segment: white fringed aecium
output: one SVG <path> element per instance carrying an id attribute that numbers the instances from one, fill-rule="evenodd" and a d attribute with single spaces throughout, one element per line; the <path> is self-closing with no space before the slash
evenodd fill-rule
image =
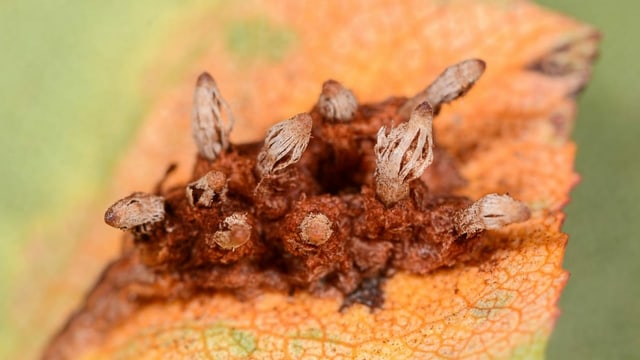
<path id="1" fill-rule="evenodd" d="M 273 125 L 269 130 L 265 138 L 263 147 L 257 157 L 256 169 L 262 177 L 274 174 L 299 161 L 309 142 L 312 125 L 312 119 L 310 115 L 306 113 L 301 113 L 289 119 Z"/>
<path id="2" fill-rule="evenodd" d="M 408 100 L 398 111 L 402 116 L 407 117 L 418 104 L 426 101 L 432 106 L 434 114 L 438 114 L 441 105 L 452 101 L 464 95 L 475 83 L 479 79 L 486 69 L 486 65 L 484 61 L 477 59 L 469 59 L 453 65 L 446 68 L 430 85 Z"/>
<path id="3" fill-rule="evenodd" d="M 327 120 L 334 122 L 347 122 L 352 119 L 358 107 L 358 103 L 356 98 L 352 91 L 346 88 L 340 83 L 334 80 L 326 80 L 322 86 L 322 90 L 317 103 L 318 110 L 323 116 Z"/>
<path id="4" fill-rule="evenodd" d="M 377 142 L 374 148 L 376 159 L 376 169 L 375 173 L 376 187 L 376 193 L 379 199 L 388 206 L 406 197 L 409 192 L 409 181 L 419 178 L 433 160 L 433 144 L 432 131 L 433 113 L 429 102 L 423 102 L 414 109 L 409 120 L 394 128 L 387 135 L 385 126 L 379 129 L 377 136 Z"/>
<path id="5" fill-rule="evenodd" d="M 109 207 L 105 213 L 104 218 L 105 222 L 109 225 L 124 230 L 132 230 L 136 232 L 145 233 L 149 231 L 152 225 L 163 220 L 165 216 L 165 200 L 162 196 L 158 196 L 140 192 L 136 192 L 118 201 Z"/>
<path id="6" fill-rule="evenodd" d="M 530 210 L 526 205 L 519 201 L 515 200 L 508 195 L 488 194 L 472 204 L 469 208 L 460 211 L 456 217 L 457 228 L 459 232 L 468 236 L 472 236 L 483 230 L 496 230 L 513 223 L 517 223 L 529 219 L 530 215 Z"/>
<path id="7" fill-rule="evenodd" d="M 214 79 L 209 74 L 205 72 L 198 77 L 195 90 L 191 120 L 193 137 L 199 152 L 202 156 L 212 161 L 216 159 L 220 153 L 227 150 L 229 146 L 229 135 L 234 123 L 234 118 L 230 110 L 228 103 L 221 97 L 220 92 Z M 226 114 L 226 124 L 225 122 L 222 113 L 223 107 Z"/>
<path id="8" fill-rule="evenodd" d="M 199 179 L 187 185 L 186 190 L 186 195 L 190 205 L 194 206 L 211 207 L 215 200 L 222 200 L 227 192 L 227 176 L 221 171 L 212 170 Z"/>

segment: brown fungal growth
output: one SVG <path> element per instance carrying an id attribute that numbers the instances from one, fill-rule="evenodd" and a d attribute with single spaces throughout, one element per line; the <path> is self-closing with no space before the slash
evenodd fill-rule
<path id="1" fill-rule="evenodd" d="M 433 107 L 428 100 L 419 102 L 407 120 L 402 111 L 416 98 L 391 98 L 380 103 L 358 105 L 345 122 L 341 111 L 325 111 L 320 104 L 309 113 L 302 113 L 275 125 L 269 130 L 263 143 L 237 145 L 228 142 L 228 127 L 221 126 L 219 110 L 223 103 L 211 77 L 205 74 L 198 79 L 192 121 L 199 152 L 191 182 L 162 191 L 162 196 L 136 194 L 116 202 L 105 214 L 107 224 L 126 230 L 142 226 L 145 232 L 133 231 L 133 245 L 109 269 L 93 291 L 105 296 L 92 297 L 51 344 L 49 354 L 60 353 L 78 330 L 100 333 L 119 324 L 127 315 L 150 302 L 224 292 L 245 300 L 267 291 L 289 292 L 306 291 L 314 295 L 340 292 L 346 306 L 357 302 L 374 307 L 382 307 L 384 296 L 379 284 L 398 270 L 423 275 L 441 267 L 454 265 L 482 232 L 527 220 L 530 215 L 525 205 L 505 195 L 490 194 L 477 201 L 451 193 L 430 191 L 430 183 L 438 184 L 439 189 L 453 189 L 461 182 L 454 159 L 439 148 L 441 164 L 426 178 L 422 175 L 434 159 L 435 144 L 432 132 L 434 108 L 465 93 L 479 75 L 467 76 L 465 66 L 446 71 L 433 86 L 441 96 Z M 142 205 L 144 217 L 130 216 L 131 199 Z M 87 331 L 86 317 L 106 319 Z M 439 83 L 444 77 L 448 85 L 443 90 Z M 483 62 L 472 60 L 476 67 Z"/>

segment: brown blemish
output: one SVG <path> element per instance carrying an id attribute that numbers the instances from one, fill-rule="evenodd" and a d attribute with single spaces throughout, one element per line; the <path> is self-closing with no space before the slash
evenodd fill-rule
<path id="1" fill-rule="evenodd" d="M 429 191 L 417 172 L 403 182 L 407 192 L 390 203 L 381 202 L 377 193 L 375 175 L 377 167 L 374 149 L 379 128 L 396 123 L 403 124 L 396 114 L 401 101 L 392 100 L 384 103 L 361 107 L 349 124 L 326 122 L 316 110 L 304 117 L 313 119 L 312 134 L 307 150 L 274 172 L 259 170 L 257 165 L 269 144 L 232 145 L 213 162 L 200 156 L 194 172 L 195 181 L 187 187 L 193 187 L 211 173 L 226 179 L 226 193 L 212 207 L 192 207 L 180 188 L 171 189 L 165 193 L 167 213 L 164 227 L 156 227 L 148 237 L 137 238 L 135 242 L 143 263 L 156 271 L 185 275 L 212 273 L 223 270 L 226 279 L 236 272 L 236 263 L 242 263 L 241 270 L 259 273 L 270 269 L 279 279 L 278 284 L 287 284 L 292 288 L 320 292 L 335 288 L 347 294 L 355 290 L 364 279 L 383 275 L 392 269 L 400 269 L 422 274 L 455 262 L 455 256 L 462 252 L 465 241 L 457 241 L 462 235 L 456 227 L 456 214 L 472 204 L 465 198 L 435 194 Z M 211 279 L 193 285 L 203 290 L 264 291 L 253 281 L 215 281 L 215 276 L 209 275 Z M 232 245 L 226 244 L 232 232 L 224 222 L 234 214 L 243 214 L 249 225 L 240 232 L 243 236 Z M 454 165 L 450 163 L 446 171 L 432 173 L 430 178 L 441 185 L 459 182 L 459 176 L 455 175 Z M 324 219 L 309 229 L 304 221 L 320 213 Z M 431 157 L 427 147 L 420 158 L 428 163 Z M 413 157 L 403 154 L 398 161 L 406 161 Z M 425 137 L 424 146 L 431 145 Z"/>
<path id="2" fill-rule="evenodd" d="M 358 288 L 344 298 L 344 299 L 339 311 L 343 311 L 351 306 L 355 304 L 361 304 L 368 307 L 372 313 L 376 309 L 381 308 L 384 303 L 384 293 L 382 286 L 384 282 L 384 278 L 380 277 L 366 278 L 358 287 Z"/>
<path id="3" fill-rule="evenodd" d="M 592 65 L 598 54 L 598 45 L 601 37 L 600 33 L 592 32 L 581 34 L 570 38 L 565 42 L 557 46 L 549 52 L 529 65 L 528 69 L 553 77 L 560 77 L 587 70 L 590 71 Z"/>

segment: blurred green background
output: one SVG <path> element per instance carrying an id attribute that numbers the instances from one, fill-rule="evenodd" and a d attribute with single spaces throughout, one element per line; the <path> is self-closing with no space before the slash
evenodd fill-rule
<path id="1" fill-rule="evenodd" d="M 48 2 L 31 1 L 3 1 L 0 7 L 0 156 L 3 172 L 0 182 L 0 296 L 0 356 L 18 343 L 29 344 L 28 339 L 17 339 L 7 320 L 12 314 L 8 293 L 27 266 L 40 266 L 44 282 L 53 265 L 33 264 L 23 249 L 25 238 L 50 230 L 56 221 L 49 214 L 67 214 L 85 193 L 100 193 L 105 186 L 122 149 L 130 141 L 155 89 L 141 89 L 139 76 L 158 53 L 163 38 L 181 17 L 186 15 L 180 11 L 201 5 L 202 1 L 146 0 L 131 2 Z M 573 192 L 564 229 L 571 235 L 564 266 L 572 275 L 560 301 L 562 313 L 548 348 L 549 359 L 621 359 L 640 358 L 640 180 L 640 64 L 640 50 L 638 46 L 640 2 L 633 0 L 604 1 L 592 0 L 545 0 L 540 3 L 598 27 L 604 35 L 600 55 L 591 84 L 580 98 L 580 113 L 574 133 L 579 149 L 576 167 L 582 176 L 582 182 Z M 60 244 L 56 248 L 30 250 L 63 255 L 72 244 Z M 153 17 L 147 10 L 154 8 Z"/>
<path id="2" fill-rule="evenodd" d="M 572 274 L 559 303 L 562 313 L 549 345 L 548 354 L 550 359 L 640 359 L 640 199 L 640 50 L 637 39 L 640 34 L 640 2 L 635 0 L 600 1 L 596 0 L 545 0 L 539 2 L 598 27 L 604 35 L 600 56 L 590 85 L 580 98 L 580 110 L 574 136 L 578 144 L 577 169 L 583 180 L 573 192 L 564 229 L 570 236 L 564 264 Z"/>

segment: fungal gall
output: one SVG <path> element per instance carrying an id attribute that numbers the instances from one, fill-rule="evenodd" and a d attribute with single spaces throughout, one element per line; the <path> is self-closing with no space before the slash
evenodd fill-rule
<path id="1" fill-rule="evenodd" d="M 315 106 L 310 113 L 301 113 L 270 127 L 263 143 L 238 145 L 229 144 L 225 156 L 197 159 L 192 182 L 165 191 L 166 205 L 162 197 L 140 194 L 131 195 L 139 202 L 144 198 L 148 205 L 136 213 L 159 214 L 148 218 L 130 215 L 126 199 L 115 204 L 118 214 L 127 213 L 127 222 L 118 217 L 117 227 L 143 227 L 147 234 L 135 236 L 134 243 L 139 252 L 142 264 L 158 274 L 180 274 L 184 280 L 182 292 L 218 290 L 256 292 L 266 289 L 304 289 L 316 294 L 334 288 L 347 295 L 359 288 L 362 283 L 397 270 L 425 274 L 441 266 L 453 264 L 475 234 L 528 219 L 528 208 L 505 195 L 488 195 L 475 203 L 464 197 L 432 192 L 422 176 L 434 159 L 433 108 L 427 100 L 419 103 L 405 122 L 397 113 L 406 101 L 398 99 L 371 105 L 360 105 L 349 122 L 328 121 L 320 106 Z M 440 164 L 428 179 L 442 188 L 460 179 L 455 164 L 443 148 L 438 151 Z M 201 76 L 199 83 L 215 94 L 209 76 Z M 459 65 L 440 77 L 447 78 L 464 71 L 465 65 Z M 340 92 L 345 90 L 338 82 L 327 81 L 324 87 Z M 109 223 L 117 224 L 111 208 L 107 217 Z M 147 226 L 163 222 L 165 226 Z M 442 96 L 447 101 L 456 97 Z"/>
<path id="2" fill-rule="evenodd" d="M 227 143 L 227 127 L 221 127 L 218 109 L 222 103 L 211 77 L 203 75 L 199 78 L 196 99 L 205 104 L 196 111 L 198 123 L 205 118 L 213 130 L 210 137 L 194 136 L 199 150 L 191 179 L 187 183 L 167 189 L 159 188 L 160 196 L 136 193 L 115 203 L 105 214 L 105 221 L 112 226 L 134 230 L 132 245 L 106 272 L 92 294 L 108 294 L 101 305 L 88 304 L 66 328 L 82 327 L 82 316 L 99 317 L 107 313 L 118 313 L 100 326 L 103 331 L 117 325 L 122 318 L 149 302 L 223 292 L 245 299 L 269 291 L 285 292 L 304 291 L 317 295 L 342 293 L 344 307 L 358 302 L 376 308 L 384 306 L 383 280 L 399 270 L 423 276 L 438 268 L 456 264 L 470 247 L 482 239 L 480 233 L 528 219 L 529 213 L 525 205 L 505 195 L 488 195 L 477 201 L 445 191 L 461 180 L 454 157 L 441 147 L 436 153 L 432 131 L 433 109 L 428 101 L 419 102 L 407 120 L 398 113 L 407 99 L 393 98 L 380 103 L 359 104 L 350 121 L 326 121 L 329 115 L 319 106 L 274 125 L 268 132 L 264 141 L 248 144 Z M 436 154 L 439 163 L 427 177 L 422 176 Z M 456 94 L 467 90 L 470 83 L 456 88 Z M 440 191 L 431 191 L 431 184 L 436 184 Z M 455 97 L 442 96 L 447 102 Z"/>
<path id="3" fill-rule="evenodd" d="M 432 192 L 429 187 L 432 182 L 443 189 L 461 180 L 452 157 L 442 148 L 437 153 L 441 164 L 426 178 L 421 176 L 434 159 L 433 108 L 427 100 L 419 103 L 406 121 L 397 112 L 407 101 L 403 99 L 392 99 L 382 103 L 358 105 L 350 122 L 327 121 L 327 114 L 317 105 L 308 113 L 301 113 L 270 127 L 263 143 L 228 144 L 225 155 L 212 158 L 198 156 L 191 182 L 161 191 L 164 197 L 137 193 L 114 204 L 105 218 L 110 225 L 122 228 L 142 228 L 146 233 L 134 231 L 134 254 L 138 262 L 158 276 L 183 279 L 174 288 L 183 296 L 200 291 L 228 291 L 240 296 L 267 290 L 304 290 L 317 294 L 336 289 L 347 296 L 366 283 L 379 283 L 376 279 L 400 270 L 423 274 L 454 262 L 479 233 L 528 219 L 527 207 L 505 195 L 488 195 L 474 203 L 469 199 L 449 193 Z M 208 75 L 198 79 L 210 94 L 218 94 Z M 324 87 L 340 92 L 345 89 L 336 82 L 328 81 Z M 455 97 L 442 96 L 448 101 Z"/>

